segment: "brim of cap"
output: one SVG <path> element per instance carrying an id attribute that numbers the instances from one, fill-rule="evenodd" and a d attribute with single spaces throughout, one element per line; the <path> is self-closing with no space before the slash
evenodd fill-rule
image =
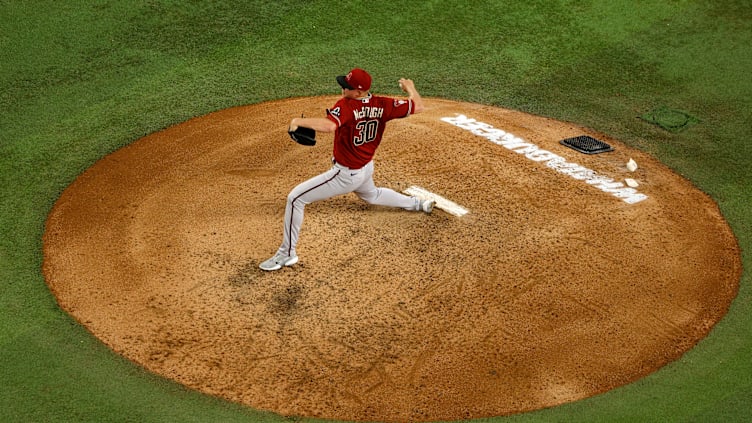
<path id="1" fill-rule="evenodd" d="M 340 86 L 345 89 L 353 90 L 354 88 L 347 83 L 346 76 L 342 75 L 341 76 L 337 76 L 336 79 Z"/>

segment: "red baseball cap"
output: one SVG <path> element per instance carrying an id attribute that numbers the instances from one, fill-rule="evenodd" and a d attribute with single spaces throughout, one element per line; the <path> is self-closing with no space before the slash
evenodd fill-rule
<path id="1" fill-rule="evenodd" d="M 359 68 L 353 68 L 347 75 L 337 76 L 336 79 L 340 86 L 345 89 L 367 91 L 370 89 L 372 80 L 371 76 L 364 70 Z"/>

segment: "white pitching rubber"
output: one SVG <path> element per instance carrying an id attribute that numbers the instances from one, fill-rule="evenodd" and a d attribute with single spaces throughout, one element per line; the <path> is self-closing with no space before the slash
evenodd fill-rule
<path id="1" fill-rule="evenodd" d="M 417 197 L 423 200 L 432 199 L 435 201 L 435 207 L 440 209 L 452 215 L 459 217 L 468 213 L 468 210 L 454 202 L 451 201 L 439 195 L 417 186 L 412 186 L 404 190 L 406 194 Z"/>

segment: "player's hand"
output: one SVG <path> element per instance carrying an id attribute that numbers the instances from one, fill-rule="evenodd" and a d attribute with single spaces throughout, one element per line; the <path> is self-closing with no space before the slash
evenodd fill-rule
<path id="1" fill-rule="evenodd" d="M 410 92 L 410 90 L 414 90 L 414 83 L 413 81 L 409 79 L 401 78 L 399 81 L 399 85 L 401 89 L 405 92 Z"/>
<path id="2" fill-rule="evenodd" d="M 293 118 L 290 123 L 288 129 L 288 131 L 295 131 L 298 129 L 299 125 L 297 123 L 297 119 L 299 118 Z"/>

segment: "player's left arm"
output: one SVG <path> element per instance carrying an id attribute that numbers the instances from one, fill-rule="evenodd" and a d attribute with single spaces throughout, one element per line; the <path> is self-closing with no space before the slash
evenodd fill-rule
<path id="1" fill-rule="evenodd" d="M 289 131 L 295 131 L 299 127 L 304 127 L 308 128 L 313 129 L 318 132 L 324 132 L 326 133 L 335 132 L 337 128 L 337 124 L 330 120 L 326 118 L 305 118 L 301 117 L 292 119 L 289 126 Z"/>
<path id="2" fill-rule="evenodd" d="M 421 96 L 415 87 L 414 82 L 410 79 L 401 78 L 399 81 L 399 85 L 402 90 L 408 94 L 408 98 L 413 101 L 413 108 L 412 113 L 415 114 L 422 112 L 424 109 L 423 101 Z"/>

